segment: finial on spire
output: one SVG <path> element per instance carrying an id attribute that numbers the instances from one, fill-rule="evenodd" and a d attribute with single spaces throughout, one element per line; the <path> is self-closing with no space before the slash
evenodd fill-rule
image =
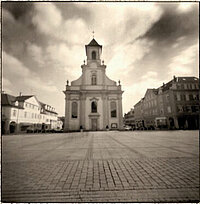
<path id="1" fill-rule="evenodd" d="M 94 29 L 92 33 L 93 33 L 93 40 L 94 38 L 94 32 L 95 34 Z"/>
<path id="2" fill-rule="evenodd" d="M 67 79 L 67 86 L 69 86 L 69 81 Z"/>
<path id="3" fill-rule="evenodd" d="M 120 86 L 120 79 L 118 82 Z"/>

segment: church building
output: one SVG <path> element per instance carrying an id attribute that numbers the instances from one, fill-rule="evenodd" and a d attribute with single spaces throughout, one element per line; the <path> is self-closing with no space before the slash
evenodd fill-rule
<path id="1" fill-rule="evenodd" d="M 116 82 L 110 79 L 106 75 L 106 67 L 103 60 L 101 60 L 102 46 L 98 44 L 94 38 L 89 44 L 85 46 L 86 51 L 87 61 L 81 66 L 82 70 L 82 75 L 76 80 L 72 81 L 70 86 L 67 80 L 66 90 L 64 91 L 65 97 L 65 118 L 64 131 L 77 131 L 81 129 L 86 130 L 92 130 L 94 131 L 99 130 L 114 129 L 119 130 L 123 129 L 122 97 L 123 90 L 121 90 L 120 80 L 116 85 Z"/>

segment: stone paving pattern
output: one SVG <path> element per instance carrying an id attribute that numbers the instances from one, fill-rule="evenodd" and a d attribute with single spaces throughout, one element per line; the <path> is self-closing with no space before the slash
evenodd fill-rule
<path id="1" fill-rule="evenodd" d="M 154 131 L 110 132 L 93 132 L 53 134 L 38 134 L 3 136 L 2 139 L 2 202 L 182 202 L 199 202 L 199 140 L 198 131 Z"/>

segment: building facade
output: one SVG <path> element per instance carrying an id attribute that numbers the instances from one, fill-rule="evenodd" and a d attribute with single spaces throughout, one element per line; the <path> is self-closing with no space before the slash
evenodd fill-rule
<path id="1" fill-rule="evenodd" d="M 145 95 L 134 107 L 136 127 L 139 129 L 152 129 L 157 128 L 180 129 L 199 129 L 199 79 L 195 77 L 174 77 L 171 81 L 167 83 L 156 89 L 147 89 Z"/>
<path id="2" fill-rule="evenodd" d="M 66 90 L 64 91 L 65 97 L 65 120 L 64 131 L 77 131 L 81 129 L 88 130 L 94 130 L 119 129 L 123 129 L 122 96 L 123 91 L 121 89 L 120 80 L 118 86 L 115 81 L 109 79 L 106 75 L 106 65 L 104 65 L 104 61 L 101 60 L 102 46 L 97 43 L 95 39 L 93 39 L 89 44 L 85 46 L 86 51 L 87 61 L 81 66 L 82 70 L 82 74 L 80 78 L 76 80 L 71 82 L 71 87 L 67 80 Z"/>
<path id="3" fill-rule="evenodd" d="M 133 129 L 135 129 L 135 121 L 134 110 L 132 107 L 131 109 L 128 113 L 124 114 L 124 124 L 125 126 L 129 126 Z"/>
<path id="4" fill-rule="evenodd" d="M 25 132 L 29 129 L 33 130 L 33 131 L 37 129 L 37 128 L 41 130 L 53 129 L 57 127 L 57 113 L 55 112 L 55 108 L 52 107 L 46 104 L 39 102 L 35 95 L 17 96 L 17 97 L 7 94 L 2 94 L 1 96 L 2 114 L 2 122 L 1 126 L 2 134 L 6 134 L 15 133 Z"/>

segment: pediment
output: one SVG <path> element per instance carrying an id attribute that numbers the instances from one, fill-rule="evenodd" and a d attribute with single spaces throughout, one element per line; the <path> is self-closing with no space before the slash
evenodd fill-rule
<path id="1" fill-rule="evenodd" d="M 99 99 L 95 97 L 94 97 L 89 100 L 91 101 L 98 101 Z"/>

